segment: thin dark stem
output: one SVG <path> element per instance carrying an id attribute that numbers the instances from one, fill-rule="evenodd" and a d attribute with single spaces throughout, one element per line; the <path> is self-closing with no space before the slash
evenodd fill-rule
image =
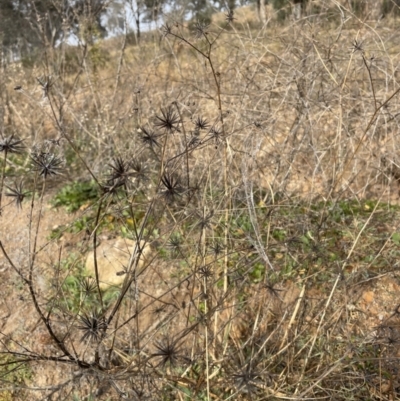
<path id="1" fill-rule="evenodd" d="M 42 189 L 39 202 L 40 208 L 39 207 L 38 219 L 36 227 L 36 232 L 34 238 L 33 248 L 31 250 L 31 257 L 29 275 L 29 280 L 32 280 L 32 274 L 37 252 L 37 240 L 38 238 L 41 219 L 42 213 L 43 203 L 43 199 L 45 191 L 45 186 L 46 182 L 44 178 L 43 177 L 43 182 Z M 32 212 L 33 210 L 33 204 L 32 206 Z"/>
<path id="2" fill-rule="evenodd" d="M 179 106 L 177 102 L 174 102 L 175 106 L 177 109 L 181 123 L 182 129 L 184 135 L 185 145 L 186 167 L 187 173 L 187 187 L 189 191 L 190 185 L 190 179 L 189 164 L 188 145 L 186 132 L 184 122 L 183 124 L 183 119 Z"/>
<path id="3" fill-rule="evenodd" d="M 97 211 L 95 223 L 95 227 L 93 233 L 93 249 L 94 265 L 96 284 L 100 302 L 102 313 L 104 312 L 104 308 L 102 295 L 100 287 L 100 283 L 99 276 L 97 260 L 97 231 L 99 223 L 101 209 L 103 198 L 101 198 L 99 202 L 99 205 Z"/>
<path id="4" fill-rule="evenodd" d="M 196 282 L 196 278 L 198 270 L 198 262 L 199 252 L 197 252 L 196 257 L 194 262 L 193 281 L 191 288 L 190 299 L 194 299 L 194 293 Z M 203 229 L 200 234 L 198 242 L 198 249 L 201 249 L 202 240 L 205 234 L 205 230 Z M 189 324 L 190 312 L 192 305 L 192 303 L 190 303 L 188 310 L 186 325 L 188 325 Z M 202 252 L 202 250 L 199 251 Z"/>
<path id="5" fill-rule="evenodd" d="M 56 115 L 53 104 L 49 95 L 48 97 L 51 110 L 57 126 L 63 138 L 65 138 L 86 169 L 97 184 L 100 188 L 102 186 L 101 185 L 96 177 L 82 156 L 73 143 L 70 137 L 67 135 L 60 122 Z"/>
<path id="6" fill-rule="evenodd" d="M 131 285 L 135 280 L 137 276 L 135 275 L 137 274 L 136 270 L 139 260 L 139 252 L 145 244 L 141 244 L 141 240 L 148 220 L 153 209 L 155 203 L 156 197 L 154 197 L 149 206 L 143 219 L 138 236 L 138 240 L 131 256 L 130 264 L 127 267 L 127 273 L 126 278 L 122 287 L 121 292 L 107 320 L 107 326 L 111 323 L 115 315 L 119 309 L 121 305 L 123 300 L 127 293 Z M 161 176 L 158 186 L 158 189 L 161 184 Z M 135 274 L 130 274 L 131 272 L 135 272 Z"/>
<path id="7" fill-rule="evenodd" d="M 46 360 L 52 360 L 60 362 L 77 363 L 80 367 L 85 368 L 91 367 L 85 362 L 78 360 L 71 355 L 67 349 L 64 342 L 57 337 L 52 328 L 50 321 L 44 314 L 39 305 L 36 294 L 34 290 L 32 281 L 31 272 L 29 274 L 29 278 L 26 278 L 14 264 L 5 250 L 3 245 L 0 240 L 0 248 L 10 265 L 17 273 L 25 283 L 28 287 L 34 306 L 40 318 L 45 325 L 48 332 L 59 348 L 68 359 L 67 361 L 61 357 L 47 357 L 46 355 Z M 42 358 L 35 356 L 34 360 L 39 360 Z"/>
<path id="8" fill-rule="evenodd" d="M 122 304 L 122 302 L 128 291 L 133 282 L 137 279 L 137 271 L 136 271 L 139 261 L 140 257 L 140 253 L 143 248 L 147 244 L 141 244 L 144 233 L 145 228 L 152 212 L 158 195 L 155 195 L 147 209 L 146 213 L 144 217 L 138 233 L 136 236 L 136 244 L 134 249 L 129 263 L 127 267 L 127 273 L 126 278 L 122 287 L 121 292 L 107 320 L 107 325 L 109 325 L 112 321 Z M 165 138 L 163 146 L 158 180 L 157 187 L 157 191 L 161 187 L 164 170 L 166 143 L 167 145 L 168 135 L 165 135 Z"/>
<path id="9" fill-rule="evenodd" d="M 0 187 L 0 217 L 2 213 L 2 195 L 4 186 L 5 172 L 6 165 L 7 159 L 7 148 L 4 153 L 3 165 L 2 172 Z"/>
<path id="10" fill-rule="evenodd" d="M 362 54 L 362 58 L 366 68 L 368 72 L 371 88 L 374 100 L 374 104 L 375 112 L 377 109 L 377 103 L 374 86 L 372 78 L 371 70 L 365 58 L 364 54 Z"/>
<path id="11" fill-rule="evenodd" d="M 5 249 L 0 239 L 0 248 L 4 256 L 7 260 L 9 264 L 15 271 L 23 281 L 27 282 L 26 278 L 24 276 L 21 272 L 15 265 L 10 258 Z"/>
<path id="12" fill-rule="evenodd" d="M 202 51 L 197 47 L 190 42 L 182 36 L 176 34 L 172 32 L 171 32 L 168 34 L 182 41 L 191 47 L 197 52 L 203 56 L 203 57 L 208 58 L 209 56 Z"/>
<path id="13" fill-rule="evenodd" d="M 331 194 L 335 191 L 337 185 L 340 181 L 349 164 L 354 158 L 363 143 L 366 136 L 376 119 L 379 111 L 383 108 L 400 92 L 400 88 L 398 88 L 378 107 L 376 107 L 374 112 L 369 121 L 365 129 L 363 134 L 359 140 L 355 149 L 353 153 L 353 158 L 349 158 L 343 168 L 341 174 L 337 180 L 333 184 L 329 194 L 326 198 L 325 203 L 326 206 Z M 325 217 L 325 212 L 328 208 L 323 207 L 319 224 L 321 226 Z M 339 197 L 335 202 L 339 202 Z"/>

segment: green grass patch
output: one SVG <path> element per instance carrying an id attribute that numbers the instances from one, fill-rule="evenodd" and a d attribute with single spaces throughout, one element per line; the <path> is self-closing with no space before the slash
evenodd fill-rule
<path id="1" fill-rule="evenodd" d="M 77 181 L 67 185 L 62 188 L 56 195 L 51 202 L 52 206 L 57 207 L 66 207 L 67 212 L 71 213 L 77 211 L 83 206 L 88 206 L 94 203 L 98 200 L 100 195 L 98 186 L 96 182 L 92 180 L 93 181 L 82 181 L 84 182 Z"/>

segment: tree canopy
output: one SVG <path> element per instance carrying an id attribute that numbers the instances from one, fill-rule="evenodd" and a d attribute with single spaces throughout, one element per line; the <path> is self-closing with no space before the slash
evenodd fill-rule
<path id="1" fill-rule="evenodd" d="M 17 53 L 23 55 L 28 53 L 35 49 L 50 45 L 54 46 L 61 40 L 70 35 L 76 35 L 82 40 L 90 40 L 91 33 L 95 30 L 101 34 L 106 32 L 101 18 L 107 7 L 109 1 L 103 0 L 1 0 L 0 5 L 0 41 L 5 51 Z"/>
<path id="2" fill-rule="evenodd" d="M 315 14 L 330 7 L 330 2 L 311 2 L 307 0 L 0 0 L 0 44 L 3 48 L 2 52 L 9 59 L 18 59 L 47 46 L 55 46 L 62 41 L 73 37 L 83 43 L 92 43 L 95 38 L 104 36 L 109 32 L 117 33 L 116 31 L 123 29 L 128 15 L 135 27 L 136 39 L 140 40 L 141 23 L 151 21 L 161 21 L 166 22 L 170 16 L 175 20 L 185 20 L 189 19 L 203 23 L 210 23 L 213 12 L 220 11 L 233 10 L 237 5 L 249 2 L 256 2 L 261 22 L 266 23 L 265 5 L 269 3 L 277 12 L 278 19 L 284 20 L 291 13 L 294 3 L 302 3 L 302 10 L 307 8 L 309 12 Z M 400 14 L 400 0 L 381 0 L 377 2 L 373 0 L 367 0 L 363 2 L 352 0 L 340 0 L 340 4 L 357 14 L 370 14 L 371 5 L 379 9 L 379 13 L 384 16 L 389 13 Z"/>

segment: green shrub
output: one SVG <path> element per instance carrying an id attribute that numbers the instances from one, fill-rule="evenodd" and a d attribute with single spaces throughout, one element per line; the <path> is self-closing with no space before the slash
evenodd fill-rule
<path id="1" fill-rule="evenodd" d="M 52 205 L 55 207 L 65 207 L 68 212 L 74 212 L 80 209 L 82 206 L 94 203 L 95 201 L 99 199 L 99 192 L 98 185 L 93 181 L 77 181 L 67 185 L 62 188 L 57 194 L 52 201 Z"/>

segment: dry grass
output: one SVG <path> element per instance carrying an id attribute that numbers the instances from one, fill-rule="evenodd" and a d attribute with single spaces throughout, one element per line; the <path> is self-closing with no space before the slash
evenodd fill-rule
<path id="1" fill-rule="evenodd" d="M 31 336 L 2 332 L 4 399 L 38 398 L 65 399 L 107 399 L 248 400 L 281 399 L 394 400 L 399 398 L 398 349 L 399 328 L 398 319 L 399 176 L 398 146 L 399 58 L 396 28 L 362 20 L 346 12 L 326 19 L 316 16 L 280 26 L 273 21 L 261 30 L 252 30 L 250 22 L 201 27 L 198 38 L 184 27 L 172 25 L 164 35 L 149 33 L 139 47 L 127 46 L 125 37 L 97 43 L 92 48 L 48 50 L 41 61 L 36 60 L 31 67 L 8 65 L 0 88 L 4 113 L 2 179 L 9 186 L 23 179 L 30 194 L 22 212 L 30 214 L 23 256 L 16 261 L 4 231 L 0 227 L 1 263 L 10 267 L 7 278 L 20 286 L 7 297 L 25 296 L 37 321 Z M 96 246 L 101 237 L 120 234 L 151 244 L 153 252 L 145 267 L 139 269 L 131 257 L 123 287 L 104 293 L 98 288 L 87 298 L 78 282 L 85 274 L 80 264 L 89 248 Z M 74 222 L 59 226 L 45 245 L 35 239 L 44 233 L 39 211 L 45 207 L 45 194 L 68 184 L 89 180 L 99 195 L 78 205 Z M 40 177 L 40 168 L 32 172 L 31 159 L 42 161 L 51 154 L 62 164 L 50 165 L 49 178 Z M 4 141 L 14 133 L 23 140 L 27 150 L 18 155 L 4 148 Z M 12 219 L 15 210 L 2 183 L 2 219 Z M 59 249 L 48 266 L 36 262 L 50 245 Z M 42 368 L 60 371 L 58 381 L 44 385 Z M 16 368 L 27 363 L 31 372 L 20 385 Z M 81 342 L 87 316 L 98 327 L 85 328 L 91 342 Z M 35 80 L 36 76 L 49 83 L 45 93 Z M 153 147 L 144 131 L 155 130 Z M 199 117 L 208 121 L 205 129 L 196 124 Z M 65 203 L 77 202 L 73 195 L 65 195 Z M 67 246 L 61 241 L 73 235 Z M 102 316 L 92 314 L 94 307 Z"/>

